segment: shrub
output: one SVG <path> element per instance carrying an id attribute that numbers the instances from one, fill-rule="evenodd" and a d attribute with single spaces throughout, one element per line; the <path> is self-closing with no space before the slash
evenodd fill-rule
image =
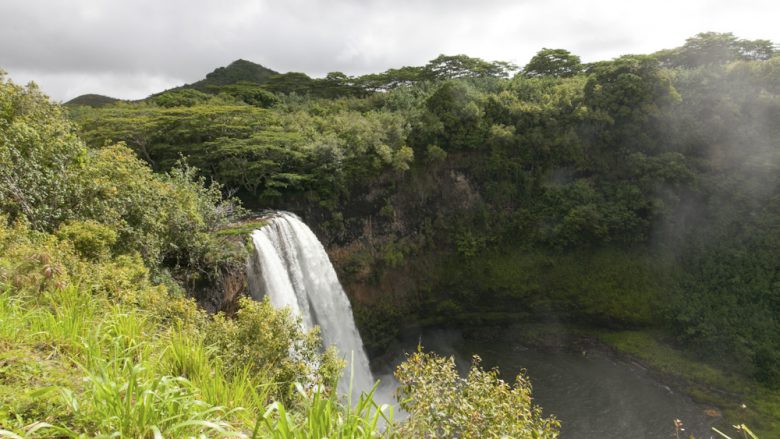
<path id="1" fill-rule="evenodd" d="M 240 301 L 240 308 L 233 319 L 221 314 L 215 316 L 206 333 L 207 343 L 215 346 L 230 369 L 234 371 L 248 368 L 251 373 L 263 377 L 266 382 L 274 383 L 274 396 L 280 397 L 284 401 L 290 401 L 295 393 L 294 385 L 298 383 L 310 388 L 319 385 L 333 390 L 343 365 L 333 348 L 321 353 L 320 348 L 321 344 L 317 330 L 304 332 L 300 323 L 300 318 L 291 315 L 288 309 L 276 310 L 267 298 L 259 302 L 244 297 Z"/>
<path id="2" fill-rule="evenodd" d="M 57 231 L 57 236 L 62 240 L 71 242 L 78 253 L 85 258 L 98 260 L 107 257 L 110 253 L 111 247 L 116 243 L 117 235 L 113 229 L 107 226 L 91 220 L 79 221 L 69 222 L 60 226 Z"/>
<path id="3" fill-rule="evenodd" d="M 413 437 L 446 438 L 455 437 L 466 438 L 501 437 L 524 438 L 557 438 L 559 423 L 554 417 L 544 418 L 540 408 L 532 403 L 530 382 L 523 376 L 518 374 L 514 387 L 499 379 L 497 370 L 486 371 L 481 368 L 479 356 L 474 356 L 470 370 L 465 378 L 459 375 L 453 357 L 445 358 L 418 350 L 399 366 L 395 374 L 400 384 L 398 397 L 402 408 L 409 413 L 409 420 L 398 428 L 401 434 Z"/>

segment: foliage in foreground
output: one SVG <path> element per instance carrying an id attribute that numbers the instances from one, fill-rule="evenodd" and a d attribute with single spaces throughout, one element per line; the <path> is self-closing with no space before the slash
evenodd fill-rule
<path id="1" fill-rule="evenodd" d="M 294 404 L 298 400 L 293 385 L 333 387 L 341 364 L 330 350 L 322 354 L 316 333 L 303 333 L 297 320 L 285 310 L 276 310 L 267 302 L 245 301 L 236 320 L 208 316 L 190 299 L 170 294 L 164 286 L 151 284 L 147 270 L 138 256 L 101 261 L 86 260 L 76 252 L 71 241 L 28 229 L 24 224 L 6 227 L 3 217 L 0 227 L 0 408 L 0 425 L 19 434 L 88 435 L 109 435 L 117 432 L 126 437 L 143 437 L 157 430 L 167 437 L 210 432 L 219 435 L 229 431 L 246 431 L 271 400 Z M 274 337 L 228 339 L 220 336 L 253 333 L 260 329 Z M 246 358 L 234 345 L 239 340 L 254 354 Z M 291 346 L 295 346 L 296 356 L 289 355 Z"/>
<path id="2" fill-rule="evenodd" d="M 554 417 L 544 418 L 540 407 L 532 403 L 530 382 L 522 374 L 517 376 L 514 387 L 499 379 L 497 369 L 486 371 L 480 366 L 480 358 L 475 356 L 466 378 L 459 375 L 453 357 L 445 358 L 419 351 L 410 356 L 397 369 L 396 376 L 399 381 L 399 400 L 402 408 L 410 414 L 409 420 L 398 428 L 401 434 L 411 437 L 420 432 L 425 432 L 425 437 L 436 438 L 480 438 L 484 437 L 541 438 L 555 438 L 560 424 Z"/>

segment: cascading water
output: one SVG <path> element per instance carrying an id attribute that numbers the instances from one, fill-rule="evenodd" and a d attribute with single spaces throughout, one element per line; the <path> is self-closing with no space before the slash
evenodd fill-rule
<path id="1" fill-rule="evenodd" d="M 289 306 L 294 312 L 301 316 L 304 327 L 308 329 L 319 324 L 324 345 L 335 345 L 347 362 L 344 375 L 339 383 L 339 390 L 343 393 L 348 391 L 351 373 L 354 395 L 370 390 L 374 382 L 360 336 L 355 325 L 350 304 L 324 248 L 312 231 L 296 215 L 285 212 L 278 212 L 271 217 L 267 226 L 253 232 L 252 237 L 257 253 L 257 264 L 249 263 L 250 293 L 257 299 L 267 294 L 275 307 Z"/>

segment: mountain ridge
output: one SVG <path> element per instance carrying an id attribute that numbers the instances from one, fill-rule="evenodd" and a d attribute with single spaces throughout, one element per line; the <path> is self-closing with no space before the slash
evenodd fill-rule
<path id="1" fill-rule="evenodd" d="M 186 89 L 192 89 L 208 93 L 212 92 L 220 87 L 243 83 L 248 83 L 254 85 L 262 85 L 268 83 L 270 79 L 280 73 L 257 63 L 240 58 L 224 66 L 218 67 L 207 74 L 203 79 L 151 94 L 145 98 L 138 100 L 142 101 L 170 91 Z M 100 107 L 123 100 L 118 98 L 92 93 L 88 93 L 76 97 L 66 102 L 65 105 L 75 106 L 80 105 L 95 107 Z"/>

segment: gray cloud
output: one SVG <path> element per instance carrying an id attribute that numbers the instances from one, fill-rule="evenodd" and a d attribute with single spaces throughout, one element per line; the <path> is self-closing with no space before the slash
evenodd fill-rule
<path id="1" fill-rule="evenodd" d="M 774 20 L 780 10 L 780 4 L 763 0 L 736 2 L 721 0 L 659 0 L 654 2 L 533 0 L 447 0 L 329 0 L 233 0 L 229 2 L 209 0 L 68 0 L 3 0 L 0 4 L 0 65 L 17 82 L 35 81 L 56 99 L 66 100 L 83 93 L 92 92 L 127 98 L 140 98 L 159 90 L 202 78 L 208 71 L 242 57 L 281 71 L 302 71 L 317 77 L 334 70 L 356 75 L 404 65 L 419 65 L 441 53 L 463 53 L 491 60 L 507 60 L 523 65 L 541 47 L 565 47 L 588 61 L 611 58 L 626 53 L 645 53 L 682 44 L 686 38 L 702 31 L 731 31 L 744 38 L 780 39 Z"/>

